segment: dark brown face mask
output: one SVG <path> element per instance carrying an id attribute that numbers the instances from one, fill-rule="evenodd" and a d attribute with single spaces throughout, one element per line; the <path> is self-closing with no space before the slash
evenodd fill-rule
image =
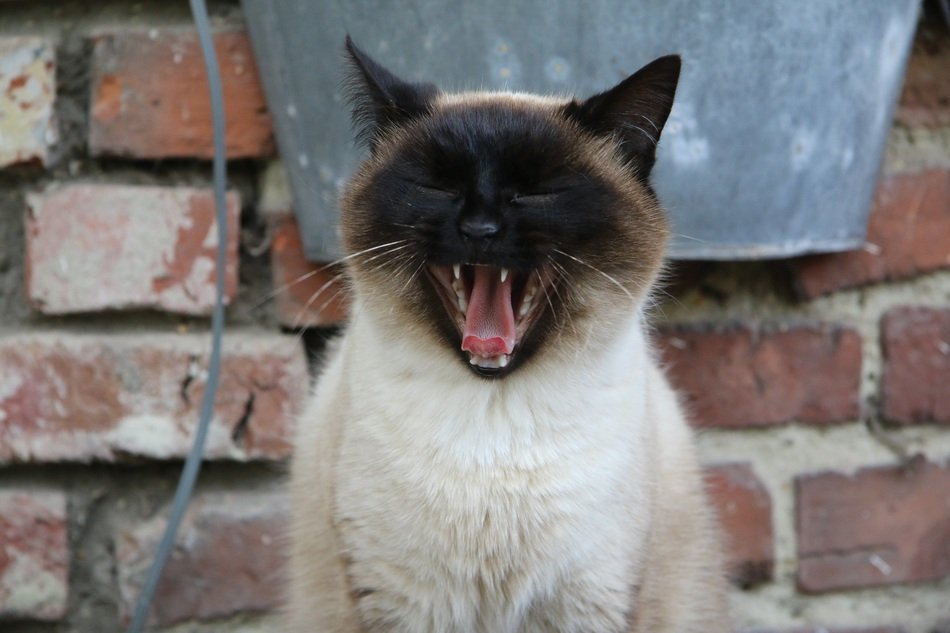
<path id="1" fill-rule="evenodd" d="M 371 155 L 354 177 L 342 201 L 343 240 L 350 253 L 372 253 L 373 258 L 353 257 L 352 267 L 357 284 L 371 278 L 374 289 L 387 288 L 397 309 L 405 311 L 405 318 L 426 320 L 478 375 L 504 376 L 542 349 L 547 340 L 587 311 L 584 288 L 604 287 L 607 301 L 614 294 L 629 298 L 642 295 L 657 269 L 666 239 L 666 224 L 648 181 L 658 139 L 672 105 L 680 65 L 678 57 L 661 57 L 606 92 L 582 101 L 563 101 L 519 95 L 482 93 L 447 97 L 430 84 L 412 84 L 399 79 L 346 40 L 353 68 L 349 83 L 359 135 L 370 147 Z"/>

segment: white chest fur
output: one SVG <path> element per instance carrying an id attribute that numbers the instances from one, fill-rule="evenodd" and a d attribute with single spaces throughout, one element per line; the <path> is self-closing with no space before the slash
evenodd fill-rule
<path id="1" fill-rule="evenodd" d="M 379 345 L 373 322 L 356 320 L 347 335 L 339 367 L 341 382 L 349 389 L 336 466 L 335 519 L 347 555 L 349 582 L 365 624 L 387 631 L 475 632 L 622 630 L 649 520 L 652 477 L 645 445 L 651 430 L 644 395 L 649 358 L 637 319 L 600 358 L 547 360 L 498 382 L 473 377 L 451 354 L 432 345 L 423 350 L 406 340 L 390 350 L 401 363 L 355 363 L 351 359 L 374 358 L 362 345 Z M 574 362 L 575 366 L 557 368 L 557 362 Z"/>

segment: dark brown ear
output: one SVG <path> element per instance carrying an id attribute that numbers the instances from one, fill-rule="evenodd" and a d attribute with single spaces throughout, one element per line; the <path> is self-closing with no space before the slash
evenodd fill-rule
<path id="1" fill-rule="evenodd" d="M 580 102 L 574 100 L 565 107 L 565 114 L 586 129 L 598 136 L 612 136 L 616 138 L 624 154 L 633 164 L 639 177 L 646 180 L 655 162 L 655 149 L 673 104 L 682 61 L 677 54 L 656 59 L 611 89 Z"/>
<path id="2" fill-rule="evenodd" d="M 407 82 L 400 79 L 366 54 L 355 45 L 348 34 L 345 43 L 350 68 L 345 81 L 346 91 L 351 104 L 354 123 L 357 129 L 357 138 L 373 148 L 382 135 L 393 126 L 401 124 L 417 116 L 430 112 L 432 101 L 439 91 L 434 85 Z"/>

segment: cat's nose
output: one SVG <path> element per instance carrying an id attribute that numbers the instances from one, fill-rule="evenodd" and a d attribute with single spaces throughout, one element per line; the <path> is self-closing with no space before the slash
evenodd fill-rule
<path id="1" fill-rule="evenodd" d="M 501 229 L 499 222 L 491 218 L 479 215 L 479 216 L 465 218 L 460 221 L 460 231 L 463 237 L 467 239 L 476 240 L 485 239 L 493 237 L 499 233 Z"/>

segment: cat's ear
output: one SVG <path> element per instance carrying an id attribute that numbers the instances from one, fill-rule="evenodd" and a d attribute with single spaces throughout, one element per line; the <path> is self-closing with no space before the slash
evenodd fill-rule
<path id="1" fill-rule="evenodd" d="M 673 104 L 682 61 L 677 54 L 656 59 L 611 89 L 580 102 L 575 100 L 565 106 L 564 114 L 597 136 L 613 136 L 619 141 L 623 154 L 635 165 L 637 176 L 646 180 L 655 161 L 655 149 Z"/>
<path id="2" fill-rule="evenodd" d="M 373 148 L 386 130 L 430 111 L 432 102 L 439 92 L 435 85 L 406 82 L 397 77 L 357 47 L 347 34 L 345 45 L 350 68 L 345 81 L 346 90 L 351 104 L 353 118 L 359 140 Z"/>

